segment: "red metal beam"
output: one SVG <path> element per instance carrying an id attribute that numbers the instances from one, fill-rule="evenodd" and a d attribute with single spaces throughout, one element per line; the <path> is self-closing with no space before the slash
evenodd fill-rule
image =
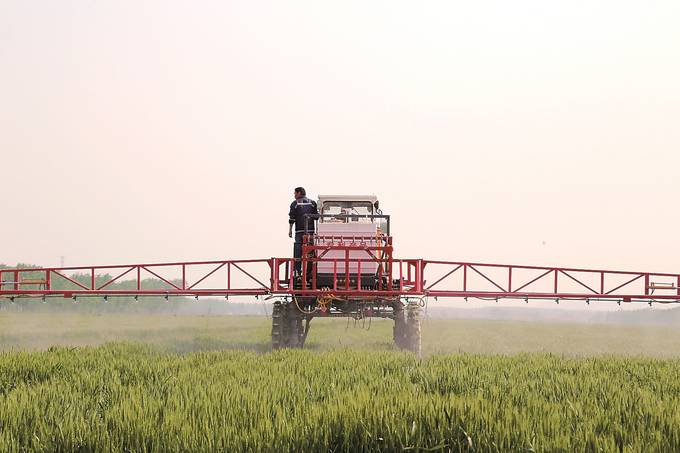
<path id="1" fill-rule="evenodd" d="M 391 298 L 421 296 L 468 298 L 473 297 L 521 299 L 573 299 L 632 300 L 675 302 L 680 300 L 680 274 L 573 268 L 564 268 L 483 263 L 410 259 L 392 259 L 390 250 L 387 259 L 375 254 L 352 259 L 350 250 L 366 250 L 364 245 L 342 246 L 344 257 L 331 259 L 323 257 L 303 258 L 303 264 L 315 266 L 322 262 L 332 262 L 332 293 L 338 297 L 361 298 Z M 267 259 L 205 261 L 53 268 L 0 269 L 0 297 L 37 296 L 167 296 L 296 295 L 315 296 L 328 293 L 318 286 L 315 278 L 302 289 L 293 289 L 292 282 L 293 258 L 271 258 Z M 350 284 L 349 268 L 365 269 L 365 263 L 390 263 L 380 270 L 389 283 L 386 290 L 381 279 L 375 289 L 362 288 L 360 281 Z M 167 290 L 143 288 L 140 271 L 144 270 L 170 286 Z M 198 285 L 226 266 L 226 277 L 222 286 L 197 290 Z M 21 280 L 37 272 L 43 272 L 45 276 L 44 289 L 33 290 L 23 287 Z M 116 289 L 114 284 L 121 282 L 123 277 L 136 270 L 137 282 L 135 289 L 126 290 Z M 554 273 L 552 290 L 531 290 L 533 284 L 545 278 Z M 513 290 L 513 280 L 522 279 L 522 270 L 541 273 Z M 606 291 L 605 281 L 612 276 L 630 276 L 628 280 Z M 476 279 L 469 280 L 468 267 L 496 288 L 490 291 Z M 561 273 L 584 289 L 572 290 L 557 278 Z M 113 268 L 122 270 L 114 277 L 109 277 L 97 287 L 96 279 L 108 274 Z M 245 284 L 232 282 L 232 267 L 242 273 Z M 72 289 L 54 288 L 59 282 L 52 274 L 77 287 Z M 426 278 L 438 269 L 440 273 L 435 282 L 425 287 Z M 667 288 L 653 286 L 655 279 L 667 282 L 670 277 L 672 281 Z M 639 290 L 632 290 L 632 283 L 643 278 L 646 285 Z M 599 283 L 596 289 L 583 282 L 590 276 Z M 496 273 L 508 282 L 507 289 L 498 284 Z M 447 278 L 462 268 L 462 280 Z M 198 275 L 193 285 L 187 285 L 188 274 Z M 650 287 L 669 291 L 661 294 L 651 294 Z M 289 274 L 281 276 L 281 265 L 287 265 Z M 209 272 L 198 266 L 213 265 Z M 344 263 L 345 269 L 340 271 L 337 263 Z M 180 287 L 172 281 L 182 281 Z M 392 286 L 392 281 L 398 281 L 398 285 Z M 163 269 L 164 278 L 158 273 Z"/>

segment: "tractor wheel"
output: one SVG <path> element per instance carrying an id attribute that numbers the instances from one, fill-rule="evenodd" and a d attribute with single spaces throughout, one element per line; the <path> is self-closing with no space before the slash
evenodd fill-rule
<path id="1" fill-rule="evenodd" d="M 406 339 L 407 349 L 420 357 L 421 353 L 421 329 L 420 316 L 421 308 L 418 303 L 409 303 L 407 307 L 406 322 Z"/>
<path id="2" fill-rule="evenodd" d="M 400 300 L 393 305 L 394 320 L 393 333 L 393 337 L 394 343 L 398 348 L 403 349 L 407 349 L 406 332 L 406 319 L 403 306 Z"/>
<path id="3" fill-rule="evenodd" d="M 278 301 L 274 303 L 272 313 L 272 349 L 275 350 L 286 346 L 287 341 L 285 316 L 286 308 L 281 302 Z"/>
<path id="4" fill-rule="evenodd" d="M 288 312 L 286 318 L 286 322 L 288 333 L 287 343 L 286 346 L 292 348 L 298 348 L 302 347 L 304 332 L 302 316 L 295 305 L 291 304 L 288 307 Z"/>
<path id="5" fill-rule="evenodd" d="M 275 302 L 272 311 L 272 350 L 284 348 L 301 348 L 304 344 L 306 336 L 306 330 L 303 324 L 303 316 L 294 304 L 288 303 Z"/>

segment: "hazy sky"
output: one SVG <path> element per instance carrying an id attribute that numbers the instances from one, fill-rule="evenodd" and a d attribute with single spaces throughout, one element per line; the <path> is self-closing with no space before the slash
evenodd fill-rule
<path id="1" fill-rule="evenodd" d="M 0 180 L 3 184 L 0 262 L 56 265 L 63 254 L 68 265 L 283 256 L 291 253 L 286 216 L 293 186 L 304 185 L 310 193 L 376 193 L 385 212 L 391 214 L 398 256 L 680 272 L 679 207 L 680 187 L 680 1 L 568 1 L 388 2 L 254 1 L 233 2 L 0 0 Z"/>

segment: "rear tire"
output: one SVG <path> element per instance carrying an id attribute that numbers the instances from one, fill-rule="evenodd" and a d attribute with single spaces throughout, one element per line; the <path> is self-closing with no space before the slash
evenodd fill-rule
<path id="1" fill-rule="evenodd" d="M 393 337 L 394 343 L 398 348 L 403 349 L 407 349 L 407 338 L 406 319 L 403 305 L 401 301 L 397 301 L 393 306 L 394 320 L 393 333 Z"/>
<path id="2" fill-rule="evenodd" d="M 419 357 L 421 356 L 421 325 L 420 318 L 421 308 L 419 303 L 409 302 L 406 312 L 406 348 L 415 354 Z"/>
<path id="3" fill-rule="evenodd" d="M 298 310 L 296 305 L 292 303 L 275 302 L 272 311 L 272 349 L 275 350 L 283 348 L 300 348 L 304 345 L 305 335 L 305 331 L 302 313 Z"/>
<path id="4" fill-rule="evenodd" d="M 285 330 L 284 313 L 285 309 L 283 305 L 280 301 L 274 302 L 272 313 L 272 349 L 274 350 L 279 349 L 285 346 Z"/>
<path id="5" fill-rule="evenodd" d="M 304 332 L 301 315 L 294 304 L 288 304 L 288 311 L 286 319 L 286 323 L 288 328 L 288 335 L 286 347 L 295 348 L 302 347 L 302 339 Z"/>

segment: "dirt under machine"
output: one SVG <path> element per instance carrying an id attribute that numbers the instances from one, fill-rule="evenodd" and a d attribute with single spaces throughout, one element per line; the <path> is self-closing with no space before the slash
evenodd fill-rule
<path id="1" fill-rule="evenodd" d="M 316 218 L 316 232 L 303 238 L 300 276 L 293 272 L 293 261 L 286 261 L 284 267 L 287 278 L 276 278 L 278 290 L 287 289 L 289 294 L 274 302 L 272 317 L 272 348 L 303 347 L 313 319 L 317 317 L 362 319 L 371 318 L 388 318 L 394 321 L 393 336 L 396 347 L 420 353 L 421 341 L 420 315 L 423 304 L 421 296 L 408 297 L 408 292 L 420 293 L 419 263 L 415 260 L 394 260 L 393 255 L 393 242 L 390 232 L 390 216 L 383 214 L 376 196 L 319 196 L 318 203 L 319 214 Z"/>

